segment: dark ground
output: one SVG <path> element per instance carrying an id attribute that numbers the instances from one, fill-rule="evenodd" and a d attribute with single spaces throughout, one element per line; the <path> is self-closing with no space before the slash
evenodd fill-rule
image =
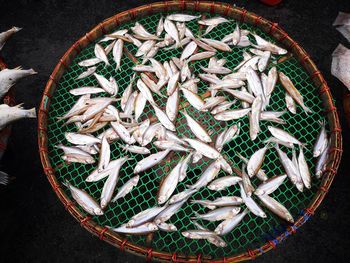
<path id="1" fill-rule="evenodd" d="M 25 120 L 15 123 L 7 152 L 1 162 L 3 169 L 17 178 L 9 187 L 0 187 L 0 248 L 1 262 L 144 262 L 141 258 L 121 253 L 111 246 L 98 240 L 82 228 L 63 208 L 44 175 L 38 154 L 37 143 L 37 123 L 32 120 Z M 323 74 L 331 88 L 339 109 L 342 123 L 345 150 L 338 174 L 326 198 L 311 220 L 294 235 L 276 249 L 258 258 L 256 262 L 347 262 L 350 236 L 349 225 L 350 218 L 349 185 L 350 180 L 347 172 L 349 157 L 349 131 L 344 120 L 341 102 L 343 85 L 330 75 L 331 54 L 339 42 L 350 45 L 331 25 L 339 11 L 350 12 L 350 1 L 346 0 L 329 1 L 313 0 L 304 1 L 286 0 L 277 7 L 267 7 L 257 1 L 230 1 L 279 24 L 309 53 Z M 150 1 L 76 1 L 8 1 L 0 0 L 0 32 L 14 25 L 25 28 L 5 45 L 2 55 L 11 68 L 20 65 L 34 68 L 39 74 L 16 84 L 16 101 L 25 103 L 25 107 L 39 106 L 42 92 L 50 74 L 61 56 L 75 41 L 101 21 L 117 13 Z"/>

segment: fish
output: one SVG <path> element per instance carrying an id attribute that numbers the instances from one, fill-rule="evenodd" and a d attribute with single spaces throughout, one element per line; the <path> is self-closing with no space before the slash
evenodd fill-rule
<path id="1" fill-rule="evenodd" d="M 281 116 L 287 112 L 285 111 L 264 111 L 260 113 L 260 120 L 269 121 L 278 123 L 282 124 L 286 124 L 286 123 L 283 119 L 279 118 Z"/>
<path id="2" fill-rule="evenodd" d="M 316 164 L 315 170 L 316 176 L 316 178 L 320 179 L 326 169 L 326 167 L 328 160 L 330 144 L 328 143 L 326 147 L 322 153 L 318 158 Z"/>
<path id="3" fill-rule="evenodd" d="M 295 103 L 292 97 L 287 93 L 285 95 L 285 99 L 287 108 L 292 114 L 296 114 L 297 110 Z"/>
<path id="4" fill-rule="evenodd" d="M 180 46 L 180 40 L 179 33 L 174 23 L 170 20 L 166 18 L 164 21 L 164 30 L 175 40 L 176 44 L 176 46 Z"/>
<path id="5" fill-rule="evenodd" d="M 36 112 L 35 108 L 29 109 L 27 110 L 22 108 L 21 105 L 22 104 L 11 107 L 6 104 L 2 104 L 1 106 L 0 104 L 0 131 L 4 128 L 9 124 L 24 118 L 36 118 Z"/>
<path id="6" fill-rule="evenodd" d="M 204 71 L 211 74 L 228 74 L 232 72 L 229 68 L 223 67 L 221 67 L 205 68 L 201 66 L 200 68 Z"/>
<path id="7" fill-rule="evenodd" d="M 79 96 L 89 94 L 96 94 L 105 92 L 105 90 L 101 88 L 95 87 L 79 87 L 81 88 L 72 89 L 68 92 L 71 94 L 75 96 Z"/>
<path id="8" fill-rule="evenodd" d="M 250 137 L 253 142 L 257 137 L 260 130 L 260 126 L 259 124 L 262 106 L 263 105 L 263 101 L 261 96 L 257 96 L 254 100 L 252 105 L 251 108 L 251 112 L 247 114 L 249 114 L 250 133 Z"/>
<path id="9" fill-rule="evenodd" d="M 227 206 L 238 206 L 243 203 L 243 201 L 241 197 L 233 196 L 225 196 L 217 198 L 216 199 L 212 201 L 210 200 L 191 200 L 191 203 L 198 204 L 199 204 L 211 210 L 215 209 L 216 207 Z"/>
<path id="10" fill-rule="evenodd" d="M 154 144 L 157 148 L 164 150 L 168 149 L 174 151 L 182 151 L 187 152 L 191 151 L 189 149 L 184 147 L 185 146 L 180 145 L 173 141 L 159 140 L 161 141 L 155 141 Z"/>
<path id="11" fill-rule="evenodd" d="M 220 104 L 213 109 L 212 108 L 211 114 L 213 114 L 214 115 L 227 110 L 231 108 L 231 106 L 232 106 L 238 101 L 236 100 L 232 101 L 228 101 L 220 103 Z"/>
<path id="12" fill-rule="evenodd" d="M 247 77 L 247 72 L 248 72 L 250 68 L 254 71 L 257 70 L 257 63 L 259 62 L 260 58 L 259 56 L 255 56 L 248 59 L 244 60 L 234 68 L 234 72 L 236 70 L 238 70 L 238 73 L 245 73 Z M 257 74 L 256 71 L 255 74 Z"/>
<path id="13" fill-rule="evenodd" d="M 111 125 L 112 127 L 118 135 L 125 143 L 129 144 L 133 144 L 135 141 L 134 137 L 132 137 L 127 129 L 118 121 L 114 122 L 111 122 Z"/>
<path id="14" fill-rule="evenodd" d="M 263 142 L 266 143 L 273 143 L 282 145 L 288 148 L 293 149 L 294 147 L 295 146 L 291 143 L 280 140 L 274 137 L 271 137 L 267 139 Z"/>
<path id="15" fill-rule="evenodd" d="M 127 181 L 118 191 L 118 192 L 112 200 L 112 202 L 116 202 L 119 199 L 124 197 L 129 193 L 130 193 L 133 188 L 138 185 L 139 179 L 139 175 L 136 175 Z"/>
<path id="16" fill-rule="evenodd" d="M 257 174 L 260 169 L 265 158 L 266 153 L 270 146 L 268 143 L 267 145 L 255 152 L 250 158 L 247 164 L 247 172 L 250 177 L 252 177 Z"/>
<path id="17" fill-rule="evenodd" d="M 228 121 L 238 119 L 243 117 L 247 115 L 251 110 L 251 108 L 248 108 L 244 109 L 237 109 L 224 111 L 219 113 L 215 115 L 214 116 L 215 119 L 221 121 Z"/>
<path id="18" fill-rule="evenodd" d="M 188 231 L 184 231 L 181 233 L 184 237 L 192 239 L 207 239 L 207 238 L 212 236 L 216 236 L 216 234 L 214 232 L 206 230 L 186 230 Z"/>
<path id="19" fill-rule="evenodd" d="M 297 167 L 295 167 L 294 163 L 288 158 L 287 154 L 280 150 L 278 145 L 275 145 L 275 149 L 276 149 L 282 165 L 288 177 L 295 186 L 296 184 L 297 189 L 300 191 L 302 191 L 303 187 L 303 183 L 300 176 L 299 175 L 299 171 Z"/>
<path id="20" fill-rule="evenodd" d="M 230 206 L 226 206 L 224 207 L 218 208 L 209 212 L 205 214 L 200 214 L 196 212 L 195 213 L 195 217 L 191 217 L 191 219 L 200 219 L 210 221 L 219 221 L 228 219 L 232 218 L 237 215 L 240 211 L 240 207 Z"/>
<path id="21" fill-rule="evenodd" d="M 92 197 L 85 191 L 76 187 L 75 187 L 66 180 L 63 184 L 69 189 L 71 194 L 73 198 L 84 211 L 91 215 L 103 215 L 103 211 L 94 198 Z"/>
<path id="22" fill-rule="evenodd" d="M 189 115 L 185 109 L 180 113 L 182 113 L 186 119 L 187 123 L 188 126 L 196 137 L 200 140 L 207 143 L 213 142 L 212 141 L 209 135 L 205 129 L 195 120 Z"/>
<path id="23" fill-rule="evenodd" d="M 268 126 L 268 129 L 274 137 L 285 142 L 300 145 L 306 145 L 302 143 L 293 136 L 291 135 L 287 132 L 279 128 L 271 126 Z"/>
<path id="24" fill-rule="evenodd" d="M 187 186 L 189 187 L 187 188 L 194 189 L 199 189 L 206 186 L 206 185 L 214 179 L 216 178 L 220 171 L 220 166 L 218 162 L 219 161 L 214 161 L 207 167 L 195 184 Z"/>
<path id="25" fill-rule="evenodd" d="M 191 56 L 187 59 L 187 62 L 192 62 L 194 61 L 206 59 L 212 57 L 216 54 L 216 52 L 210 51 L 206 51 L 198 53 L 197 53 Z"/>
<path id="26" fill-rule="evenodd" d="M 141 145 L 143 146 L 147 146 L 153 139 L 156 135 L 158 131 L 159 131 L 161 126 L 162 126 L 161 123 L 154 123 L 150 125 L 149 125 L 143 133 L 142 137 L 142 141 Z"/>
<path id="27" fill-rule="evenodd" d="M 256 174 L 257 178 L 262 181 L 266 181 L 268 178 L 265 173 L 264 170 L 261 169 L 260 168 Z M 245 164 L 249 164 L 248 163 L 249 160 L 240 154 L 241 153 L 236 152 L 236 154 Z M 248 174 L 249 176 L 249 173 Z"/>
<path id="28" fill-rule="evenodd" d="M 297 159 L 298 165 L 299 173 L 304 184 L 307 189 L 310 189 L 311 187 L 311 176 L 309 168 L 306 160 L 304 154 L 303 150 L 303 146 L 300 146 L 299 148 L 299 152 L 298 161 Z"/>
<path id="29" fill-rule="evenodd" d="M 346 25 L 350 25 L 350 17 L 348 13 L 343 12 L 339 12 L 334 22 L 333 21 L 333 26 Z"/>
<path id="30" fill-rule="evenodd" d="M 5 185 L 6 185 L 10 182 L 10 178 L 8 174 L 2 171 L 0 171 L 0 184 Z"/>
<path id="31" fill-rule="evenodd" d="M 107 57 L 106 53 L 104 49 L 101 45 L 97 43 L 96 45 L 95 43 L 94 53 L 96 57 L 97 58 L 104 62 L 105 64 L 105 66 L 109 66 L 110 64 Z"/>
<path id="32" fill-rule="evenodd" d="M 95 73 L 93 73 L 98 83 L 105 91 L 111 95 L 116 95 L 115 92 L 115 90 L 109 81 L 103 76 L 99 74 Z"/>
<path id="33" fill-rule="evenodd" d="M 6 31 L 0 33 L 0 51 L 1 51 L 5 44 L 8 39 L 14 34 L 23 29 L 18 27 L 13 26 L 13 27 Z"/>
<path id="34" fill-rule="evenodd" d="M 155 46 L 156 42 L 153 40 L 148 40 L 142 43 L 142 44 L 137 51 L 135 55 L 135 57 L 140 57 L 145 55 Z"/>
<path id="35" fill-rule="evenodd" d="M 7 69 L 7 68 L 0 71 L 0 98 L 1 98 L 8 92 L 10 88 L 14 86 L 17 81 L 23 78 L 33 75 L 37 74 L 37 72 L 32 69 L 29 69 L 25 70 L 20 67 L 16 67 L 18 68 L 11 69 Z"/>
<path id="36" fill-rule="evenodd" d="M 181 159 L 179 163 L 173 168 L 169 174 L 165 177 L 160 186 L 157 199 L 159 205 L 160 204 L 164 204 L 170 197 L 176 188 L 178 183 L 180 174 L 181 166 L 181 161 L 184 159 Z"/>
<path id="37" fill-rule="evenodd" d="M 132 160 L 127 156 L 125 156 L 118 159 L 110 161 L 107 168 L 104 170 L 100 172 L 99 172 L 97 167 L 85 180 L 87 182 L 96 182 L 103 179 L 109 175 L 113 171 L 119 171 L 123 164 L 129 160 Z"/>
<path id="38" fill-rule="evenodd" d="M 86 95 L 81 96 L 71 108 L 68 112 L 61 117 L 56 118 L 59 120 L 67 119 L 75 115 L 78 115 L 86 110 L 88 106 L 87 103 L 90 98 L 90 94 L 86 94 Z"/>
<path id="39" fill-rule="evenodd" d="M 242 184 L 240 183 L 241 192 L 241 196 L 243 201 L 249 210 L 255 215 L 262 218 L 266 218 L 267 216 L 265 212 L 262 209 L 254 200 L 252 197 L 248 196 L 244 189 Z"/>
<path id="40" fill-rule="evenodd" d="M 236 176 L 225 176 L 212 181 L 210 185 L 208 185 L 208 189 L 216 191 L 221 191 L 228 187 L 229 187 L 236 184 L 242 180 L 240 177 Z"/>
<path id="41" fill-rule="evenodd" d="M 181 182 L 186 178 L 187 174 L 188 165 L 193 155 L 193 152 L 190 152 L 187 156 L 186 158 L 181 161 L 181 166 L 180 171 L 179 182 Z"/>
<path id="42" fill-rule="evenodd" d="M 131 217 L 131 219 L 126 223 L 126 227 L 133 228 L 143 224 L 147 222 L 151 221 L 161 212 L 166 208 L 166 206 L 158 207 L 160 206 L 156 206 L 147 209 Z"/>
<path id="43" fill-rule="evenodd" d="M 212 47 L 218 50 L 229 52 L 232 52 L 232 50 L 227 44 L 217 40 L 206 38 L 201 38 L 200 40 Z"/>
<path id="44" fill-rule="evenodd" d="M 238 24 L 237 22 L 236 27 L 233 33 L 232 34 L 232 43 L 234 46 L 238 44 L 240 42 L 241 36 L 241 32 Z"/>
<path id="45" fill-rule="evenodd" d="M 138 22 L 135 23 L 135 24 L 131 29 L 135 35 L 134 37 L 143 39 L 144 40 L 161 40 L 155 35 L 151 34 Z"/>
<path id="46" fill-rule="evenodd" d="M 102 62 L 102 60 L 98 58 L 90 58 L 92 59 L 87 59 L 79 62 L 78 65 L 84 67 L 90 67 L 95 65 L 101 62 Z"/>
<path id="47" fill-rule="evenodd" d="M 288 210 L 280 203 L 271 197 L 267 195 L 261 195 L 257 197 L 261 200 L 262 204 L 272 212 L 280 217 L 285 220 L 291 223 L 294 223 L 294 220 L 292 216 Z"/>
<path id="48" fill-rule="evenodd" d="M 119 178 L 119 173 L 120 169 L 113 169 L 110 174 L 109 174 L 107 179 L 104 184 L 101 195 L 100 201 L 100 205 L 102 209 L 106 208 L 107 204 L 108 205 L 112 198 L 113 194 L 114 191 Z"/>
<path id="49" fill-rule="evenodd" d="M 313 157 L 319 157 L 324 151 L 327 148 L 328 142 L 326 127 L 326 123 L 324 120 L 320 122 L 320 124 L 321 128 L 313 148 Z"/>
<path id="50" fill-rule="evenodd" d="M 179 88 L 175 88 L 175 91 L 168 97 L 166 105 L 166 113 L 170 121 L 174 122 L 176 119 L 178 114 L 179 104 L 180 97 L 179 96 Z"/>
<path id="51" fill-rule="evenodd" d="M 138 91 L 133 91 L 135 92 L 132 92 L 127 101 L 125 105 L 124 112 L 124 114 L 128 115 L 132 115 L 135 110 L 135 102 L 137 97 L 139 93 Z"/>
<path id="52" fill-rule="evenodd" d="M 63 160 L 67 163 L 77 163 L 88 164 L 92 164 L 96 162 L 92 156 L 88 156 L 75 153 L 70 153 L 68 154 L 64 154 L 62 157 Z"/>
<path id="53" fill-rule="evenodd" d="M 287 76 L 282 72 L 278 72 L 279 76 L 279 79 L 282 85 L 289 94 L 295 101 L 297 103 L 301 106 L 306 113 L 312 113 L 312 110 L 307 107 L 304 103 L 302 95 L 300 93 L 294 85 L 288 76 Z"/>
<path id="54" fill-rule="evenodd" d="M 196 109 L 200 111 L 204 106 L 205 104 L 203 100 L 202 100 L 200 96 L 195 93 L 194 93 L 187 89 L 180 86 L 180 89 L 182 92 L 187 101 Z"/>
<path id="55" fill-rule="evenodd" d="M 91 135 L 75 133 L 71 132 L 66 132 L 65 135 L 65 139 L 66 137 L 67 141 L 75 145 L 86 145 L 98 143 L 101 143 L 101 139 L 99 139 Z"/>
<path id="56" fill-rule="evenodd" d="M 250 197 L 254 191 L 255 189 L 252 184 L 248 175 L 246 171 L 246 164 L 242 164 L 242 176 L 241 174 L 242 180 L 242 186 L 244 190 L 248 197 Z"/>
<path id="57" fill-rule="evenodd" d="M 220 152 L 222 151 L 223 145 L 223 141 L 226 133 L 228 129 L 227 126 L 218 136 L 215 142 L 215 148 Z"/>
<path id="58" fill-rule="evenodd" d="M 137 96 L 135 100 L 135 119 L 137 122 L 143 112 L 146 105 L 147 100 L 144 95 L 140 92 Z"/>
<path id="59" fill-rule="evenodd" d="M 221 154 L 213 147 L 201 141 L 195 139 L 183 138 L 184 142 L 185 141 L 194 149 L 199 153 L 211 159 L 217 159 L 220 157 L 222 158 Z"/>
<path id="60" fill-rule="evenodd" d="M 240 213 L 234 217 L 229 219 L 227 219 L 222 222 L 218 225 L 214 231 L 216 234 L 222 236 L 227 234 L 231 232 L 243 219 L 248 213 L 249 211 L 250 210 L 246 209 L 241 213 Z"/>
<path id="61" fill-rule="evenodd" d="M 213 18 L 203 19 L 198 21 L 198 24 L 208 26 L 216 26 L 222 23 L 226 23 L 230 21 L 225 18 L 221 17 L 215 17 Z"/>
<path id="62" fill-rule="evenodd" d="M 257 43 L 257 45 L 252 45 L 257 48 L 265 51 L 269 51 L 273 54 L 282 55 L 284 55 L 288 53 L 287 50 L 280 47 L 274 44 L 267 41 L 261 37 L 255 34 L 253 34 L 254 37 Z"/>
<path id="63" fill-rule="evenodd" d="M 161 223 L 163 223 L 169 220 L 172 216 L 178 212 L 187 200 L 187 198 L 172 204 L 168 206 L 155 217 L 154 221 L 157 225 Z"/>
<path id="64" fill-rule="evenodd" d="M 158 22 L 156 30 L 156 36 L 159 37 L 160 37 L 162 33 L 164 30 L 164 21 L 163 17 L 161 17 Z"/>
<path id="65" fill-rule="evenodd" d="M 187 44 L 183 51 L 181 55 L 180 60 L 183 61 L 191 56 L 197 48 L 197 44 L 193 41 L 192 41 L 188 44 Z"/>
<path id="66" fill-rule="evenodd" d="M 126 104 L 129 98 L 132 93 L 132 89 L 134 78 L 135 80 L 136 75 L 133 75 L 130 80 L 129 84 L 125 90 L 124 91 L 122 95 L 120 105 L 121 105 L 121 109 L 124 111 L 126 106 Z"/>
<path id="67" fill-rule="evenodd" d="M 282 175 L 275 176 L 270 178 L 264 182 L 259 185 L 254 192 L 255 195 L 258 196 L 264 195 L 268 195 L 272 193 L 282 185 L 285 180 L 287 176 L 286 174 L 282 174 Z"/>
<path id="68" fill-rule="evenodd" d="M 180 77 L 180 72 L 176 72 L 176 73 L 172 75 L 169 79 L 167 87 L 167 95 L 170 96 L 171 96 L 177 87 L 178 82 Z"/>
<path id="69" fill-rule="evenodd" d="M 141 235 L 145 235 L 159 230 L 158 226 L 154 223 L 153 222 L 149 222 L 140 225 L 136 227 L 131 227 L 133 228 L 128 227 L 127 224 L 124 224 L 116 228 L 114 228 L 106 227 L 117 233 L 128 234 Z"/>
<path id="70" fill-rule="evenodd" d="M 185 189 L 185 190 L 179 193 L 172 196 L 169 200 L 169 205 L 180 202 L 180 201 L 185 200 L 186 200 L 196 192 L 199 191 L 196 189 Z"/>
<path id="71" fill-rule="evenodd" d="M 181 82 L 184 82 L 186 79 L 191 77 L 191 72 L 189 68 L 189 64 L 188 61 L 184 61 L 183 65 L 181 69 L 180 75 L 181 79 L 180 77 Z"/>
<path id="72" fill-rule="evenodd" d="M 171 224 L 162 222 L 158 224 L 157 225 L 160 231 L 161 230 L 167 232 L 174 232 L 178 230 L 176 226 L 173 224 Z"/>
<path id="73" fill-rule="evenodd" d="M 176 27 L 178 31 L 180 41 L 180 45 L 181 45 L 181 41 L 184 37 L 185 36 L 185 32 L 186 28 L 185 23 L 177 22 L 176 23 Z"/>
<path id="74" fill-rule="evenodd" d="M 98 172 L 100 172 L 106 169 L 110 161 L 110 152 L 111 154 L 110 146 L 106 138 L 106 134 L 104 137 L 102 137 L 101 149 L 100 152 L 98 168 Z M 103 208 L 102 205 L 101 207 Z"/>
<path id="75" fill-rule="evenodd" d="M 182 14 L 175 13 L 175 14 L 168 15 L 166 18 L 166 19 L 178 22 L 187 22 L 197 19 L 201 17 L 201 15 L 195 16 L 194 15 Z"/>
<path id="76" fill-rule="evenodd" d="M 119 39 L 118 39 L 113 48 L 113 57 L 116 64 L 116 71 L 121 70 L 120 68 L 121 64 L 121 60 L 123 53 L 123 48 L 124 44 L 123 40 Z"/>
<path id="77" fill-rule="evenodd" d="M 172 131 L 175 131 L 176 129 L 174 125 L 165 113 L 155 104 L 151 104 L 153 108 L 158 119 L 163 126 L 168 129 Z"/>
<path id="78" fill-rule="evenodd" d="M 250 104 L 252 104 L 255 98 L 255 97 L 248 92 L 244 91 L 237 90 L 225 88 L 223 88 L 223 92 L 224 91 L 230 94 L 236 98 L 240 100 L 242 100 Z"/>
<path id="79" fill-rule="evenodd" d="M 119 147 L 124 150 L 127 151 L 132 152 L 130 153 L 143 154 L 149 154 L 151 153 L 149 149 L 145 147 L 134 145 L 123 145 L 119 144 Z"/>
<path id="80" fill-rule="evenodd" d="M 260 79 L 257 73 L 250 67 L 249 67 L 246 72 L 247 80 L 248 84 L 251 89 L 255 97 L 261 96 L 263 101 L 266 100 L 265 93 L 264 95 L 262 84 Z"/>
<path id="81" fill-rule="evenodd" d="M 166 150 L 164 150 L 151 155 L 143 159 L 137 163 L 134 169 L 134 174 L 137 174 L 142 172 L 156 165 L 162 161 L 168 154 L 171 151 L 168 149 Z"/>
<path id="82" fill-rule="evenodd" d="M 91 75 L 96 71 L 96 67 L 95 66 L 88 68 L 88 69 L 80 74 L 76 79 L 77 80 L 79 80 L 87 77 Z"/>

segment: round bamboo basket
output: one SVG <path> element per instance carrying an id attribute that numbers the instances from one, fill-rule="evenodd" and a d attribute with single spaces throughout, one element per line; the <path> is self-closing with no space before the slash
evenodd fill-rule
<path id="1" fill-rule="evenodd" d="M 38 126 L 38 139 L 40 156 L 44 171 L 51 185 L 68 212 L 87 230 L 102 240 L 109 243 L 123 251 L 127 251 L 144 257 L 149 260 L 180 262 L 236 262 L 253 259 L 274 248 L 289 236 L 293 234 L 313 215 L 328 191 L 337 171 L 342 156 L 342 144 L 341 129 L 337 111 L 329 88 L 321 73 L 317 68 L 307 53 L 284 31 L 278 25 L 246 10 L 227 4 L 217 2 L 197 1 L 170 1 L 168 2 L 159 2 L 138 7 L 118 14 L 100 23 L 88 33 L 73 44 L 60 60 L 50 77 L 44 91 L 39 111 Z M 264 245 L 257 247 L 250 247 L 241 253 L 222 258 L 210 258 L 201 254 L 195 255 L 184 255 L 180 251 L 171 253 L 160 251 L 153 247 L 147 247 L 136 245 L 126 238 L 98 224 L 88 216 L 85 216 L 67 195 L 56 177 L 55 172 L 50 162 L 48 151 L 48 141 L 47 128 L 50 103 L 58 83 L 63 74 L 72 61 L 87 45 L 119 25 L 155 13 L 173 11 L 190 11 L 207 12 L 228 17 L 258 27 L 281 43 L 299 60 L 319 91 L 319 95 L 323 102 L 324 112 L 330 128 L 331 146 L 328 165 L 320 186 L 314 197 L 302 214 L 296 219 L 294 225 L 288 227 L 286 231 L 268 240 Z"/>

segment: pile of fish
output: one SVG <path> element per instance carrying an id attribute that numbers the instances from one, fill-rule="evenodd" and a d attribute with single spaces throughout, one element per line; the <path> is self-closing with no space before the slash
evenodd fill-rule
<path id="1" fill-rule="evenodd" d="M 13 122 L 23 118 L 36 118 L 36 113 L 35 108 L 28 110 L 23 109 L 21 104 L 12 107 L 6 104 L 0 104 L 0 132 L 8 125 Z M 21 67 L 17 67 L 13 69 L 4 69 L 0 71 L 0 99 L 1 101 L 8 92 L 15 84 L 19 79 L 32 75 L 37 73 L 33 69 L 25 70 L 24 71 Z M 18 32 L 22 28 L 14 27 L 4 32 L 0 33 L 0 52 L 4 46 L 6 42 L 14 33 Z M 7 184 L 9 181 L 9 176 L 4 172 L 0 172 L 0 184 Z"/>
<path id="2" fill-rule="evenodd" d="M 212 191 L 221 191 L 236 185 L 240 187 L 241 196 L 225 196 L 212 200 L 190 200 L 195 203 L 211 210 L 204 214 L 194 213 L 193 222 L 194 228 L 181 232 L 184 237 L 194 239 L 204 239 L 217 246 L 223 247 L 227 244 L 221 237 L 232 231 L 248 213 L 264 218 L 268 217 L 261 205 L 284 220 L 293 223 L 293 218 L 287 209 L 270 195 L 288 179 L 301 191 L 312 186 L 311 175 L 304 153 L 306 144 L 284 130 L 273 126 L 267 126 L 271 137 L 264 142 L 265 146 L 250 156 L 237 155 L 245 164 L 239 169 L 232 165 L 222 151 L 226 145 L 240 135 L 240 123 L 230 125 L 231 121 L 248 116 L 250 129 L 249 135 L 252 141 L 256 140 L 261 130 L 260 122 L 287 124 L 281 117 L 288 110 L 294 115 L 299 109 L 308 114 L 312 112 L 305 104 L 303 97 L 288 76 L 276 69 L 276 56 L 288 54 L 286 50 L 246 30 L 240 29 L 238 23 L 233 32 L 221 39 L 212 39 L 203 37 L 220 24 L 233 22 L 221 17 L 206 18 L 184 14 L 171 14 L 159 21 L 154 35 L 137 22 L 130 30 L 119 30 L 105 36 L 95 46 L 95 57 L 79 62 L 80 67 L 88 67 L 77 79 L 88 78 L 97 79 L 98 87 L 81 87 L 68 91 L 74 96 L 79 96 L 73 107 L 59 120 L 76 126 L 77 132 L 66 132 L 65 137 L 71 146 L 57 145 L 64 153 L 61 157 L 68 163 L 75 162 L 93 165 L 98 155 L 96 169 L 86 178 L 86 182 L 96 182 L 106 178 L 99 203 L 87 193 L 65 181 L 75 201 L 90 215 L 102 215 L 109 204 L 123 198 L 135 188 L 143 172 L 161 163 L 172 152 L 180 152 L 182 156 L 168 174 L 164 174 L 157 195 L 157 204 L 131 217 L 128 222 L 111 230 L 126 234 L 145 234 L 156 231 L 177 231 L 177 226 L 168 222 L 181 208 L 195 192 L 206 187 Z M 132 68 L 134 72 L 126 89 L 121 93 L 114 77 L 108 79 L 96 72 L 96 64 L 103 63 L 105 67 L 111 67 L 108 55 L 111 51 L 116 66 L 113 71 L 122 70 L 122 56 L 136 56 L 141 62 Z M 127 152 L 146 156 L 133 167 L 135 176 L 116 190 L 121 168 L 131 160 L 127 155 L 111 161 L 111 147 L 112 143 Z M 316 169 L 318 178 L 324 172 L 329 146 L 325 123 L 321 123 L 321 131 L 314 148 L 314 157 L 319 157 Z M 186 180 L 188 168 L 203 158 L 209 160 L 209 164 L 194 184 L 188 185 L 184 191 L 174 194 L 178 183 Z M 286 174 L 268 177 L 262 167 L 266 153 L 272 150 L 276 151 Z M 217 122 L 225 123 L 226 127 L 214 140 L 199 118 L 194 118 L 190 112 L 210 113 Z M 273 102 L 271 98 L 278 80 L 285 91 L 286 110 L 276 112 L 268 109 Z M 221 53 L 225 53 L 246 46 L 242 61 L 233 69 L 225 67 L 226 60 L 216 58 Z M 177 48 L 182 51 L 180 57 L 174 57 L 162 63 L 154 58 L 160 52 Z M 195 36 L 185 23 L 197 19 L 199 28 L 205 30 L 203 36 Z M 181 137 L 176 129 L 180 121 L 185 122 L 193 138 Z M 195 220 L 222 221 L 214 230 L 206 229 Z M 207 67 L 201 67 L 201 74 L 195 75 L 192 63 L 199 60 L 209 60 Z M 137 52 L 130 55 L 124 47 L 125 41 L 137 46 Z M 207 91 L 199 95 L 197 84 L 203 80 L 207 85 Z M 146 104 L 153 108 L 155 116 L 143 115 Z M 250 180 L 255 176 L 262 182 L 256 188 Z M 293 148 L 293 157 L 289 157 L 282 147 Z M 185 106 L 180 107 L 180 92 L 185 100 Z M 160 150 L 155 153 L 150 152 L 151 144 Z M 216 178 L 221 170 L 228 175 Z M 241 107 L 232 109 L 239 102 Z M 109 42 L 104 48 L 102 42 Z M 101 96 L 92 97 L 93 93 Z M 107 125 L 103 132 L 98 132 Z M 246 208 L 241 210 L 243 204 Z"/>

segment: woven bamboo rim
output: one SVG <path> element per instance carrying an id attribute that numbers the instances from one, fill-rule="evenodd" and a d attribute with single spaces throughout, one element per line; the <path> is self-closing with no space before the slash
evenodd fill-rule
<path id="1" fill-rule="evenodd" d="M 341 128 L 336 107 L 335 106 L 328 86 L 322 75 L 304 49 L 299 46 L 297 42 L 291 39 L 288 34 L 279 27 L 277 23 L 273 23 L 244 9 L 238 8 L 225 3 L 201 1 L 169 1 L 167 2 L 158 2 L 125 11 L 105 20 L 72 45 L 60 60 L 49 79 L 44 91 L 39 111 L 38 126 L 38 139 L 41 161 L 46 175 L 58 197 L 72 216 L 87 230 L 101 239 L 124 251 L 143 256 L 148 260 L 180 262 L 236 262 L 253 259 L 274 248 L 279 243 L 283 241 L 290 235 L 295 233 L 297 229 L 303 225 L 315 211 L 322 201 L 328 191 L 337 171 L 342 156 L 342 145 Z M 319 95 L 324 104 L 324 111 L 330 127 L 331 141 L 329 160 L 327 168 L 318 191 L 302 215 L 298 218 L 293 226 L 288 227 L 286 231 L 270 240 L 260 247 L 248 248 L 245 252 L 225 258 L 209 258 L 200 254 L 188 256 L 177 252 L 171 253 L 154 250 L 150 247 L 145 247 L 134 244 L 124 237 L 99 225 L 88 216 L 85 216 L 67 196 L 55 176 L 55 172 L 50 163 L 48 155 L 47 118 L 51 100 L 59 80 L 68 66 L 80 51 L 96 39 L 123 23 L 152 14 L 159 12 L 174 11 L 183 11 L 188 10 L 213 13 L 226 16 L 258 27 L 285 45 L 302 64 L 319 90 Z"/>
<path id="2" fill-rule="evenodd" d="M 11 126 L 9 125 L 0 131 L 0 159 L 1 159 L 7 147 L 8 138 L 9 138 L 11 131 Z M 15 104 L 14 97 L 14 93 L 12 88 L 4 97 L 2 101 L 2 103 L 8 104 L 8 105 L 12 106 Z M 0 70 L 7 68 L 7 66 L 2 57 L 0 57 Z"/>

